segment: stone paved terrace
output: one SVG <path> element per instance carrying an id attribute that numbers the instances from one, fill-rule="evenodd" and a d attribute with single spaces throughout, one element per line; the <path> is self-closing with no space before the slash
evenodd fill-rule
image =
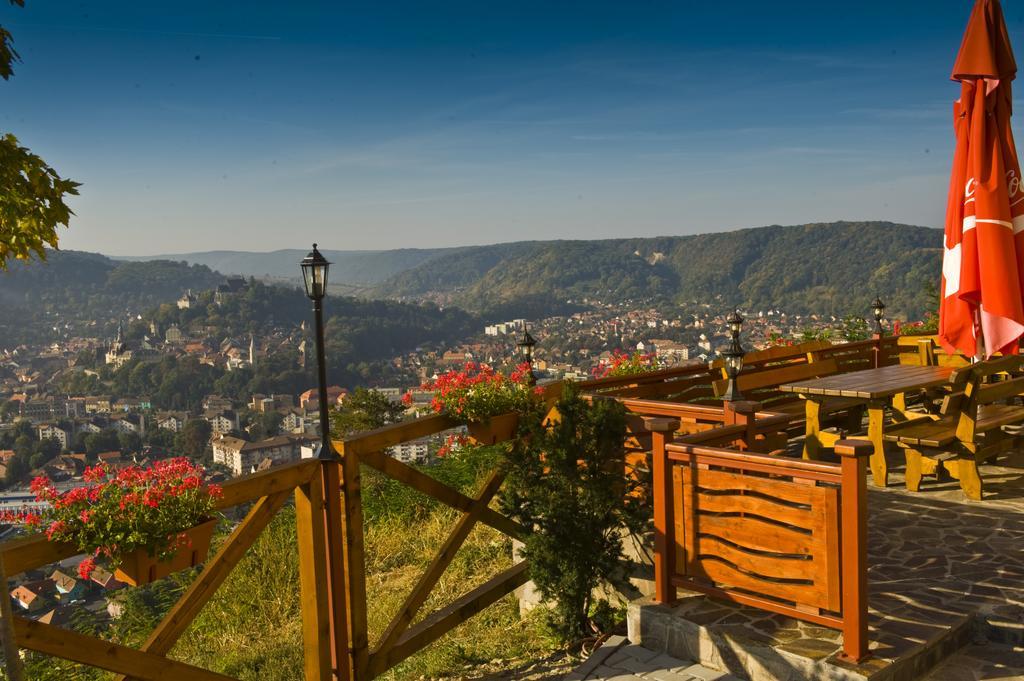
<path id="1" fill-rule="evenodd" d="M 964 499 L 955 481 L 926 480 L 920 493 L 908 493 L 898 470 L 890 476 L 890 486 L 884 490 L 869 486 L 869 584 L 870 630 L 873 658 L 856 669 L 833 660 L 842 640 L 839 632 L 750 608 L 736 606 L 682 591 L 680 601 L 672 608 L 635 602 L 631 607 L 631 638 L 655 650 L 693 659 L 740 677 L 766 679 L 843 678 L 960 680 L 989 679 L 1024 679 L 1024 456 L 1019 455 L 1005 466 L 983 466 L 987 497 L 981 503 Z M 903 467 L 901 456 L 893 454 L 889 467 Z"/>

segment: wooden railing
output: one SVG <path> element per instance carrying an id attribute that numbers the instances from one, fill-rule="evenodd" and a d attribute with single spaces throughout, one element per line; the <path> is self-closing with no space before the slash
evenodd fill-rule
<path id="1" fill-rule="evenodd" d="M 301 586 L 304 596 L 318 588 L 316 566 L 322 561 L 325 551 L 314 552 L 311 537 L 323 531 L 323 497 L 319 461 L 304 460 L 228 482 L 223 486 L 224 496 L 216 502 L 219 510 L 252 502 L 252 506 L 244 518 L 205 565 L 196 579 L 160 622 L 139 650 L 16 615 L 9 619 L 15 645 L 21 648 L 62 658 L 119 674 L 119 679 L 132 678 L 148 681 L 162 679 L 228 680 L 226 676 L 171 659 L 167 654 L 253 543 L 287 501 L 294 494 L 298 528 Z M 0 543 L 1 574 L 14 575 L 74 556 L 78 552 L 72 544 L 49 542 L 42 533 Z M 8 659 L 8 666 L 19 662 Z"/>
<path id="2" fill-rule="evenodd" d="M 866 491 L 866 462 L 873 445 L 862 441 L 842 441 L 835 445 L 841 464 L 810 462 L 721 448 L 733 435 L 728 427 L 672 439 L 678 424 L 671 418 L 649 418 L 646 426 L 653 432 L 653 476 L 656 599 L 662 602 L 674 601 L 678 587 L 842 630 L 844 657 L 859 661 L 867 655 Z"/>
<path id="3" fill-rule="evenodd" d="M 501 487 L 505 476 L 502 470 L 493 471 L 475 497 L 470 497 L 387 455 L 384 450 L 390 446 L 447 430 L 457 425 L 445 416 L 434 416 L 373 431 L 335 442 L 335 447 L 342 456 L 342 480 L 346 541 L 344 588 L 349 606 L 346 610 L 349 641 L 347 656 L 342 656 L 341 677 L 361 681 L 378 676 L 528 581 L 526 561 L 517 563 L 443 608 L 427 615 L 416 624 L 412 624 L 458 550 L 479 521 L 511 537 L 523 538 L 528 529 L 490 508 L 489 504 Z M 386 475 L 461 512 L 461 516 L 419 580 L 378 639 L 371 643 L 368 639 L 366 613 L 365 564 L 360 496 L 359 468 L 361 464 L 371 466 Z"/>
<path id="4" fill-rule="evenodd" d="M 528 581 L 526 561 L 519 562 L 445 607 L 414 622 L 458 550 L 477 523 L 483 523 L 508 536 L 523 538 L 528 529 L 488 506 L 505 479 L 502 471 L 493 472 L 476 495 L 471 497 L 385 454 L 385 448 L 451 429 L 458 424 L 443 416 L 433 416 L 364 433 L 334 442 L 338 456 L 329 459 L 301 460 L 227 482 L 217 506 L 218 510 L 251 503 L 249 511 L 139 650 L 22 617 L 4 618 L 16 646 L 120 674 L 118 678 L 148 681 L 187 679 L 229 681 L 229 677 L 172 659 L 166 655 L 284 504 L 295 495 L 305 681 L 364 681 L 375 678 Z M 369 641 L 360 466 L 368 466 L 462 513 L 443 544 L 378 640 Z M 76 555 L 73 545 L 51 542 L 39 534 L 0 543 L 0 576 L 14 575 Z"/>

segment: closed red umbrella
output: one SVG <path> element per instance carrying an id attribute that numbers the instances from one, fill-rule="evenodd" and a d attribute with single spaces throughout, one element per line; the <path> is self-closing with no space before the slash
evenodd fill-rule
<path id="1" fill-rule="evenodd" d="M 954 121 L 957 143 L 953 164 L 946 217 L 939 332 L 940 341 L 949 353 L 957 349 L 970 356 L 990 356 L 997 352 L 1015 352 L 1024 327 L 1024 192 L 1010 122 L 1012 107 L 1011 84 L 1017 70 L 999 0 L 976 0 L 951 77 L 961 83 L 961 95 L 954 105 Z"/>

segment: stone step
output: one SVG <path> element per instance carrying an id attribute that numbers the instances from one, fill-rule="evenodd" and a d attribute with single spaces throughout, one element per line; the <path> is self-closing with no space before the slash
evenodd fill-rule
<path id="1" fill-rule="evenodd" d="M 885 621 L 883 630 L 871 629 L 872 656 L 857 666 L 844 662 L 836 657 L 841 648 L 841 636 L 838 632 L 762 611 L 712 600 L 700 595 L 687 593 L 673 606 L 659 605 L 645 598 L 631 603 L 628 612 L 629 640 L 654 652 L 694 660 L 707 667 L 755 681 L 908 681 L 919 679 L 931 669 L 969 643 L 975 634 L 974 619 L 969 614 L 939 623 Z"/>
<path id="2" fill-rule="evenodd" d="M 615 636 L 610 638 L 577 668 L 563 677 L 563 681 L 738 681 L 734 676 L 685 660 L 652 651 L 631 643 L 622 636 Z"/>

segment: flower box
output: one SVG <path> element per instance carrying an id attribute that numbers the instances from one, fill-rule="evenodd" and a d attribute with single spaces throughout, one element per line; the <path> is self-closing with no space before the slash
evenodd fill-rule
<path id="1" fill-rule="evenodd" d="M 133 586 L 144 585 L 168 576 L 173 573 L 195 566 L 205 561 L 208 555 L 213 533 L 217 524 L 216 519 L 211 519 L 183 532 L 188 538 L 187 544 L 179 549 L 170 560 L 160 560 L 152 556 L 144 549 L 139 549 L 123 556 L 120 565 L 116 570 L 115 577 L 120 581 Z"/>
<path id="2" fill-rule="evenodd" d="M 515 412 L 511 412 L 494 416 L 482 421 L 468 421 L 467 426 L 470 437 L 477 445 L 492 445 L 513 439 L 516 435 L 519 419 L 519 414 Z"/>

